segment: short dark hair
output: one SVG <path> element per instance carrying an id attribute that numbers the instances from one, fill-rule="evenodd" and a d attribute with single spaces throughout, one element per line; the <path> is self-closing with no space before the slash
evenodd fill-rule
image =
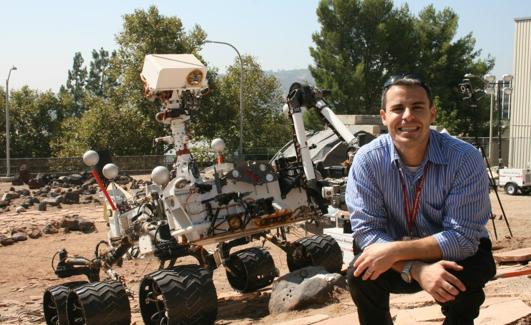
<path id="1" fill-rule="evenodd" d="M 419 76 L 413 73 L 401 73 L 403 74 L 394 75 L 389 78 L 384 84 L 381 97 L 381 108 L 385 110 L 386 96 L 387 91 L 394 85 L 411 86 L 418 86 L 422 87 L 425 91 L 429 101 L 430 107 L 433 105 L 433 101 L 431 89 L 429 85 Z"/>

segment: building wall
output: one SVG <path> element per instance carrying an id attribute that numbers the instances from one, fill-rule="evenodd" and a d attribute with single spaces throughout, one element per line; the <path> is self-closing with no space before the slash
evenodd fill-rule
<path id="1" fill-rule="evenodd" d="M 524 18 L 515 18 L 515 38 L 513 68 L 514 75 L 513 84 L 512 106 L 510 124 L 509 163 L 509 167 L 516 168 L 531 168 L 531 17 Z"/>

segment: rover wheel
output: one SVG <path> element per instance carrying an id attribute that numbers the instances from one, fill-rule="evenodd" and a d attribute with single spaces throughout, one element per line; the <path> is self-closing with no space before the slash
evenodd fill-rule
<path id="1" fill-rule="evenodd" d="M 236 252 L 230 255 L 230 259 L 228 263 L 229 270 L 226 272 L 229 283 L 236 290 L 243 292 L 252 292 L 271 284 L 276 276 L 278 276 L 278 271 L 275 267 L 273 259 L 270 253 L 264 249 L 255 247 Z"/>
<path id="2" fill-rule="evenodd" d="M 146 325 L 171 324 L 213 324 L 217 316 L 217 294 L 212 279 L 212 272 L 197 265 L 183 265 L 170 269 L 160 270 L 147 275 L 141 282 L 139 292 L 139 305 L 143 320 Z"/>
<path id="3" fill-rule="evenodd" d="M 43 300 L 43 309 L 45 321 L 47 325 L 67 325 L 68 323 L 67 315 L 66 310 L 66 303 L 68 295 L 71 289 L 73 289 L 87 283 L 86 281 L 77 281 L 73 282 L 70 282 L 59 285 L 54 286 L 47 288 L 44 293 Z"/>
<path id="4" fill-rule="evenodd" d="M 131 313 L 128 298 L 122 283 L 115 281 L 108 281 L 104 282 L 95 282 L 86 284 L 70 291 L 67 300 L 67 316 L 69 325 L 95 325 L 106 324 L 113 325 L 130 324 L 131 318 Z"/>
<path id="5" fill-rule="evenodd" d="M 335 239 L 328 235 L 316 235 L 314 236 L 306 237 L 298 240 L 293 243 L 293 250 L 287 252 L 287 261 L 289 270 L 294 271 L 301 268 L 309 266 L 323 266 L 329 273 L 339 273 L 341 269 L 343 261 L 342 258 L 342 252 L 338 244 Z"/>
<path id="6" fill-rule="evenodd" d="M 518 186 L 516 184 L 512 183 L 507 183 L 505 186 L 505 192 L 510 195 L 516 195 L 518 190 Z"/>

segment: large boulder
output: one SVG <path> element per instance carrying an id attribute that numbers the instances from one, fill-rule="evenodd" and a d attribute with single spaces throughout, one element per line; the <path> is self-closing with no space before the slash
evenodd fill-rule
<path id="1" fill-rule="evenodd" d="M 64 201 L 64 197 L 59 194 L 58 196 L 52 197 L 48 197 L 41 201 L 44 203 L 51 206 L 58 206 Z"/>
<path id="2" fill-rule="evenodd" d="M 4 236 L 5 235 L 0 235 L 0 244 L 4 246 L 6 246 L 14 244 L 16 242 L 13 238 Z"/>
<path id="3" fill-rule="evenodd" d="M 72 215 L 68 215 L 64 216 L 61 222 L 61 226 L 65 232 L 76 231 L 80 231 L 84 233 L 90 233 L 96 230 L 95 224 L 91 221 L 87 220 L 79 215 L 74 214 Z"/>
<path id="4" fill-rule="evenodd" d="M 48 223 L 47 223 L 43 229 L 42 232 L 45 234 L 56 234 L 59 232 L 60 226 L 59 222 L 57 221 L 52 221 Z"/>
<path id="5" fill-rule="evenodd" d="M 18 242 L 19 241 L 24 241 L 28 239 L 28 235 L 24 232 L 17 232 L 12 235 L 12 239 Z"/>
<path id="6" fill-rule="evenodd" d="M 40 238 L 42 235 L 42 233 L 40 229 L 36 227 L 32 228 L 28 235 L 30 238 L 35 239 Z"/>
<path id="7" fill-rule="evenodd" d="M 11 190 L 7 192 L 2 196 L 2 201 L 10 201 L 14 199 L 16 199 L 20 197 L 20 194 L 14 191 L 11 191 Z"/>
<path id="8" fill-rule="evenodd" d="M 68 204 L 79 204 L 80 202 L 80 195 L 79 191 L 70 191 L 64 194 L 64 199 L 63 203 Z"/>
<path id="9" fill-rule="evenodd" d="M 30 196 L 31 194 L 29 190 L 24 188 L 22 189 L 20 189 L 16 191 L 16 192 L 22 196 Z"/>
<path id="10" fill-rule="evenodd" d="M 340 285 L 340 282 L 346 280 L 341 275 L 328 273 L 323 267 L 310 266 L 295 271 L 278 278 L 273 282 L 271 295 L 269 303 L 269 313 L 274 314 L 295 310 L 299 310 L 311 305 L 318 304 L 325 304 L 333 299 L 332 293 L 335 285 Z"/>

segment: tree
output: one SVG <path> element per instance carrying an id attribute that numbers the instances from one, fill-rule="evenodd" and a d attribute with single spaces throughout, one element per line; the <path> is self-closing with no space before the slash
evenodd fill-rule
<path id="1" fill-rule="evenodd" d="M 65 108 L 64 104 L 53 92 L 49 91 L 42 93 L 25 86 L 19 90 L 10 92 L 10 133 L 11 139 L 10 152 L 12 157 L 50 157 L 51 151 L 49 143 L 56 133 L 64 114 L 63 113 Z M 5 143 L 5 135 L 3 138 L 3 143 Z"/>
<path id="2" fill-rule="evenodd" d="M 448 8 L 438 13 L 431 4 L 420 12 L 416 24 L 419 46 L 424 51 L 419 51 L 416 69 L 430 81 L 434 95 L 438 97 L 439 105 L 437 123 L 444 126 L 453 134 L 467 136 L 486 136 L 488 131 L 489 108 L 487 101 L 483 101 L 475 111 L 465 105 L 460 94 L 456 90 L 457 86 L 461 81 L 466 73 L 471 73 L 482 76 L 494 67 L 494 60 L 490 58 L 483 60 L 479 59 L 481 51 L 474 50 L 475 40 L 471 33 L 454 41 L 458 23 L 458 15 Z M 474 119 L 480 121 L 475 129 Z"/>
<path id="3" fill-rule="evenodd" d="M 64 93 L 68 93 L 73 99 L 73 105 L 70 109 L 69 115 L 80 116 L 82 112 L 86 109 L 83 105 L 82 102 L 85 95 L 85 88 L 87 81 L 87 69 L 83 66 L 84 60 L 80 52 L 76 52 L 74 56 L 73 61 L 72 69 L 68 71 L 68 77 L 66 82 L 66 86 L 61 86 L 60 92 Z"/>
<path id="4" fill-rule="evenodd" d="M 109 52 L 100 47 L 100 51 L 92 50 L 92 60 L 90 63 L 90 68 L 86 84 L 86 90 L 92 94 L 97 96 L 106 98 L 108 93 L 115 87 L 117 86 L 117 83 L 110 72 L 111 64 L 112 60 L 116 57 L 116 53 L 114 50 L 109 57 Z"/>
<path id="5" fill-rule="evenodd" d="M 458 21 L 457 15 L 449 8 L 437 13 L 433 6 L 428 6 L 416 17 L 411 14 L 407 5 L 395 9 L 391 0 L 322 0 L 316 10 L 322 30 L 312 36 L 316 46 L 309 49 L 316 63 L 310 69 L 318 85 L 332 90 L 335 107 L 338 113 L 361 114 L 375 114 L 379 111 L 382 86 L 389 76 L 403 72 L 416 72 L 424 77 L 429 84 L 433 86 L 433 92 L 440 104 L 438 121 L 453 133 L 468 134 L 476 132 L 467 121 L 471 118 L 467 115 L 455 90 L 465 73 L 485 74 L 493 65 L 493 59 L 479 60 L 480 51 L 474 50 L 475 40 L 471 34 L 459 39 L 455 37 Z M 481 106 L 479 115 L 483 116 L 486 107 Z"/>
<path id="6" fill-rule="evenodd" d="M 117 155 L 132 155 L 150 151 L 155 133 L 149 126 L 144 116 L 137 110 L 126 107 L 111 106 L 110 102 L 100 97 L 90 96 L 86 98 L 86 105 L 91 108 L 83 113 L 81 117 L 69 117 L 61 124 L 59 136 L 52 141 L 51 146 L 55 156 L 64 157 L 81 156 L 87 149 L 102 150 L 108 150 Z"/>
<path id="7" fill-rule="evenodd" d="M 163 148 L 152 146 L 153 138 L 160 136 L 165 132 L 163 126 L 155 120 L 154 116 L 160 107 L 160 102 L 150 102 L 143 97 L 143 85 L 140 75 L 145 55 L 155 53 L 163 54 L 170 53 L 194 53 L 205 38 L 204 32 L 196 25 L 189 34 L 185 31 L 181 22 L 177 17 L 162 16 L 154 5 L 147 10 L 136 10 L 131 14 L 126 14 L 123 19 L 123 31 L 118 34 L 116 38 L 119 48 L 111 55 L 103 49 L 93 51 L 88 79 L 85 85 L 85 96 L 81 102 L 89 110 L 66 120 L 61 127 L 61 132 L 64 143 L 54 140 L 53 147 L 56 155 L 65 156 L 82 153 L 86 148 L 95 148 L 101 150 L 110 150 L 115 154 L 144 154 L 161 153 Z M 62 97 L 67 101 L 71 99 L 70 93 L 63 93 Z"/>
<path id="8" fill-rule="evenodd" d="M 414 48 L 413 24 L 406 5 L 399 10 L 393 9 L 392 1 L 388 0 L 322 0 L 318 6 L 317 14 L 321 27 L 320 32 L 312 34 L 316 46 L 309 49 L 311 54 L 315 61 L 315 66 L 310 66 L 310 70 L 318 85 L 332 90 L 334 104 L 338 113 L 361 114 L 376 113 L 380 97 L 381 87 L 388 73 L 398 66 L 409 68 L 415 62 L 410 62 L 410 58 L 414 56 Z"/>
<path id="9" fill-rule="evenodd" d="M 243 56 L 244 76 L 243 92 L 244 96 L 244 116 L 243 139 L 244 154 L 263 148 L 279 148 L 291 139 L 291 126 L 281 113 L 281 108 L 283 104 L 282 94 L 278 80 L 273 76 L 265 73 L 257 62 L 250 56 Z M 237 151 L 239 144 L 239 117 L 240 65 L 238 61 L 228 68 L 226 75 L 218 79 L 214 76 L 210 81 L 210 86 L 213 90 L 212 94 L 204 99 L 199 111 L 192 120 L 192 134 L 198 139 L 210 140 L 220 137 L 226 142 L 228 154 Z"/>

